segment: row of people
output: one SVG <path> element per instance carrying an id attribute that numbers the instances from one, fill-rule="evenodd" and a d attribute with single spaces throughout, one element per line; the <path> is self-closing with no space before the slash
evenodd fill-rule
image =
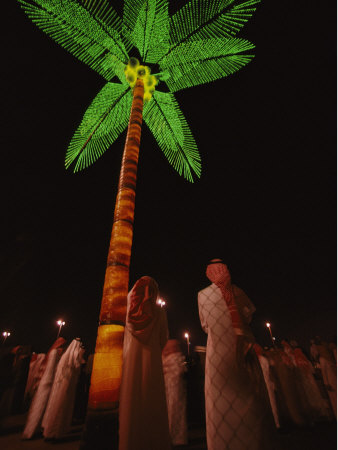
<path id="1" fill-rule="evenodd" d="M 292 425 L 300 426 L 311 425 L 318 421 L 333 420 L 335 411 L 331 406 L 328 397 L 321 389 L 320 382 L 315 377 L 315 368 L 299 346 L 293 340 L 291 346 L 286 340 L 282 340 L 281 345 L 276 345 L 271 348 L 263 348 L 257 344 L 253 345 L 261 365 L 269 396 L 271 406 L 275 422 L 277 428 L 283 428 Z"/>
<path id="2" fill-rule="evenodd" d="M 78 381 L 85 351 L 79 339 L 75 339 L 67 346 L 66 340 L 60 336 L 54 343 L 46 354 L 31 354 L 22 347 L 18 346 L 4 354 L 1 360 L 1 381 L 0 404 L 1 418 L 4 419 L 8 415 L 20 413 L 28 411 L 26 422 L 22 435 L 22 439 L 30 439 L 43 430 L 43 436 L 47 439 L 57 439 L 67 432 L 71 424 Z"/>
<path id="3" fill-rule="evenodd" d="M 142 277 L 135 285 L 128 297 L 128 309 L 124 340 L 124 352 L 123 373 L 120 396 L 120 448 L 129 448 L 135 444 L 138 448 L 149 448 L 150 442 L 153 448 L 170 448 L 172 441 L 175 445 L 187 444 L 186 391 L 182 375 L 186 370 L 185 358 L 180 350 L 178 340 L 168 340 L 168 330 L 166 312 L 157 303 L 159 292 L 156 282 L 149 277 Z M 2 377 L 3 392 L 0 392 L 0 404 L 8 406 L 2 416 L 22 412 L 28 409 L 27 417 L 22 436 L 25 440 L 41 435 L 46 439 L 59 439 L 69 431 L 74 415 L 75 404 L 80 402 L 85 411 L 93 355 L 89 355 L 86 365 L 83 357 L 85 351 L 79 339 L 74 339 L 68 346 L 64 338 L 58 337 L 46 354 L 31 354 L 20 347 L 8 350 L 7 378 Z M 17 398 L 18 374 L 24 383 L 20 383 L 21 401 L 13 401 Z M 88 383 L 78 383 L 79 379 L 84 373 Z M 25 371 L 22 370 L 22 360 L 25 360 Z M 80 398 L 74 398 L 78 390 Z"/>
<path id="4" fill-rule="evenodd" d="M 83 362 L 84 349 L 80 339 L 74 339 L 66 349 L 66 340 L 60 337 L 56 341 L 43 359 L 38 369 L 33 366 L 32 371 L 37 375 L 30 377 L 34 380 L 27 386 L 30 390 L 30 396 L 35 384 L 37 385 L 35 394 L 33 395 L 26 422 L 22 435 L 22 439 L 30 439 L 42 429 L 44 438 L 47 439 L 57 439 L 63 436 L 64 433 L 68 431 L 72 421 L 77 384 Z"/>
<path id="5" fill-rule="evenodd" d="M 244 448 L 253 449 L 278 448 L 274 424 L 278 427 L 289 419 L 299 425 L 319 417 L 329 417 L 329 409 L 325 403 L 321 406 L 312 379 L 308 374 L 311 364 L 298 348 L 293 349 L 285 341 L 283 349 L 275 347 L 265 352 L 256 343 L 249 326 L 255 308 L 245 293 L 231 282 L 231 277 L 227 267 L 221 260 L 212 260 L 208 265 L 206 274 L 212 284 L 198 294 L 198 304 L 202 328 L 208 334 L 205 370 L 205 401 L 208 450 L 224 448 L 231 449 Z M 143 277 L 136 282 L 128 295 L 119 414 L 119 450 L 158 448 L 164 449 L 187 443 L 186 392 L 183 375 L 187 368 L 177 340 L 168 340 L 168 328 L 165 310 L 157 302 L 159 291 L 156 281 L 149 277 Z M 42 428 L 45 438 L 59 438 L 70 425 L 72 407 L 66 402 L 74 402 L 75 388 L 80 371 L 84 351 L 79 340 L 74 340 L 65 351 L 65 341 L 60 337 L 46 355 L 37 355 L 32 361 L 26 387 L 25 400 L 27 404 L 32 399 L 23 438 L 29 439 Z M 301 413 L 298 404 L 295 386 L 302 392 Z M 317 349 L 318 363 L 326 367 L 322 360 L 324 352 Z"/>

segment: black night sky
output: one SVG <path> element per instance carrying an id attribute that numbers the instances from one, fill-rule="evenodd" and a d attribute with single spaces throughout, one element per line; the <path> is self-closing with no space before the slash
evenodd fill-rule
<path id="1" fill-rule="evenodd" d="M 172 169 L 145 125 L 142 132 L 137 189 L 133 250 L 130 274 L 130 287 L 141 275 L 151 275 L 158 281 L 167 309 L 171 337 L 183 340 L 183 331 L 190 330 L 192 345 L 205 345 L 206 337 L 200 327 L 196 293 L 210 283 L 204 275 L 209 258 L 222 257 L 227 262 L 234 282 L 246 292 L 257 308 L 253 323 L 253 330 L 259 343 L 270 344 L 265 321 L 270 320 L 276 338 L 294 338 L 307 349 L 309 339 L 316 334 L 328 339 L 336 334 L 336 14 L 334 2 L 319 3 L 312 0 L 265 0 L 239 36 L 256 43 L 254 62 L 228 78 L 177 93 L 176 97 L 195 136 L 202 158 L 202 177 L 191 185 Z M 32 344 L 34 352 L 46 351 L 57 336 L 56 319 L 63 318 L 66 322 L 62 335 L 68 339 L 80 336 L 90 352 L 94 348 L 109 239 L 125 132 L 92 167 L 75 175 L 63 168 L 66 148 L 88 105 L 105 83 L 102 77 L 68 53 L 37 28 L 13 0 L 2 4 L 1 188 L 2 208 L 1 232 L 0 329 L 12 331 L 7 345 Z"/>

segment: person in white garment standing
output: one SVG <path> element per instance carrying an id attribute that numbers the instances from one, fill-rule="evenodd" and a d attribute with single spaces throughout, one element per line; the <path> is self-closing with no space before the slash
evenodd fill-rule
<path id="1" fill-rule="evenodd" d="M 72 418 L 77 384 L 83 360 L 83 356 L 85 351 L 81 343 L 80 339 L 74 339 L 69 346 L 61 358 L 57 368 L 53 384 L 44 416 L 42 421 L 43 435 L 46 439 L 59 439 L 70 430 Z"/>
<path id="2" fill-rule="evenodd" d="M 38 381 L 40 367 L 46 355 L 43 353 L 38 354 L 34 353 L 31 358 L 30 363 L 28 376 L 26 385 L 25 389 L 24 400 L 24 410 L 28 409 L 30 405 L 35 393 L 38 386 L 37 379 Z"/>
<path id="3" fill-rule="evenodd" d="M 276 397 L 275 393 L 276 389 L 275 385 L 271 376 L 270 371 L 269 360 L 265 355 L 263 349 L 259 344 L 255 343 L 254 345 L 254 349 L 256 353 L 261 366 L 269 397 L 271 407 L 276 427 L 279 429 L 280 427 Z"/>
<path id="4" fill-rule="evenodd" d="M 205 382 L 206 428 L 208 450 L 256 450 L 275 449 L 279 447 L 274 436 L 275 427 L 263 376 L 259 362 L 253 348 L 254 338 L 249 327 L 250 320 L 255 308 L 244 292 L 239 288 L 231 283 L 231 278 L 227 266 L 220 260 L 211 260 L 207 267 L 206 275 L 212 284 L 198 293 L 198 302 L 200 319 L 203 330 L 208 334 L 206 354 Z"/>
<path id="5" fill-rule="evenodd" d="M 169 426 L 172 445 L 176 446 L 188 444 L 187 417 L 186 407 L 187 405 L 187 400 L 186 383 L 184 377 L 184 375 L 187 370 L 185 359 L 181 349 L 179 341 L 176 339 L 169 339 L 163 350 L 162 355 L 164 377 L 168 410 Z"/>
<path id="6" fill-rule="evenodd" d="M 128 295 L 127 300 L 127 312 L 123 351 L 123 366 L 120 392 L 119 415 L 119 450 L 170 450 L 171 448 L 165 389 L 162 362 L 162 351 L 168 339 L 168 330 L 166 312 L 157 302 L 159 295 L 159 290 L 156 281 L 150 277 L 144 276 L 137 281 Z"/>
<path id="7" fill-rule="evenodd" d="M 322 340 L 319 336 L 316 336 L 312 343 L 310 349 L 311 355 L 315 361 L 319 363 L 325 388 L 327 392 L 332 408 L 334 414 L 337 419 L 337 367 L 335 363 L 334 357 L 329 348 L 326 342 Z"/>
<path id="8" fill-rule="evenodd" d="M 31 439 L 36 434 L 41 432 L 41 424 L 46 408 L 53 383 L 57 367 L 66 342 L 64 338 L 59 337 L 54 343 L 47 353 L 45 358 L 40 366 L 40 370 L 42 374 L 37 390 L 33 398 L 28 414 L 25 426 L 22 435 L 22 439 Z"/>

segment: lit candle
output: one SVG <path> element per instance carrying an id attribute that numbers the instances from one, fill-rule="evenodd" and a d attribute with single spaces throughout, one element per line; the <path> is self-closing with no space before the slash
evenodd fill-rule
<path id="1" fill-rule="evenodd" d="M 11 333 L 7 331 L 5 331 L 2 333 L 3 337 L 3 346 L 6 340 L 10 335 Z"/>
<path id="2" fill-rule="evenodd" d="M 66 323 L 62 320 L 58 320 L 57 323 L 58 326 L 59 324 L 59 329 L 58 331 L 57 338 L 59 337 L 62 326 L 66 325 L 64 324 Z"/>
<path id="3" fill-rule="evenodd" d="M 161 308 L 165 306 L 166 304 L 166 303 L 163 299 L 159 298 L 157 301 L 157 304 L 161 306 Z"/>
<path id="4" fill-rule="evenodd" d="M 185 331 L 184 336 L 187 341 L 187 351 L 189 357 L 190 349 L 190 345 L 189 334 L 190 333 L 186 332 Z"/>
<path id="5" fill-rule="evenodd" d="M 275 344 L 275 339 L 272 334 L 271 327 L 271 325 L 268 321 L 266 324 L 267 329 L 268 328 L 270 335 L 273 347 Z"/>

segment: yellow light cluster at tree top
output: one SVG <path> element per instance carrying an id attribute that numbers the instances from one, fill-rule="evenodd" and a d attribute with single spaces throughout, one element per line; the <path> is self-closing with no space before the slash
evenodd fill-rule
<path id="1" fill-rule="evenodd" d="M 147 66 L 141 65 L 137 58 L 131 57 L 127 65 L 124 70 L 126 78 L 131 88 L 135 86 L 137 79 L 143 80 L 144 86 L 144 101 L 149 101 L 155 91 L 155 87 L 158 82 L 157 77 L 151 74 L 151 69 Z"/>

